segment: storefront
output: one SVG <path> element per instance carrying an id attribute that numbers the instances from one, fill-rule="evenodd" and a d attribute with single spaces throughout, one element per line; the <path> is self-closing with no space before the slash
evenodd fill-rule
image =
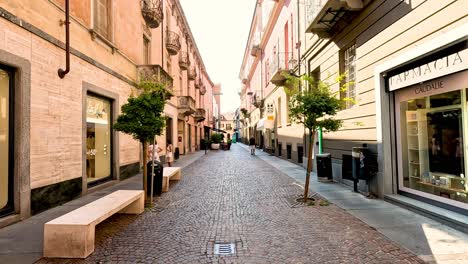
<path id="1" fill-rule="evenodd" d="M 461 38 L 458 31 L 448 35 L 448 39 L 443 40 L 437 39 L 413 52 L 414 58 L 410 55 L 402 56 L 377 70 L 382 79 L 377 81 L 380 86 L 381 100 L 377 102 L 382 111 L 376 117 L 382 121 L 378 131 L 378 139 L 382 142 L 379 148 L 379 169 L 382 173 L 381 187 L 384 194 L 397 193 L 456 211 L 468 213 L 468 181 L 467 177 L 468 165 L 468 126 L 468 42 L 464 34 Z M 391 111 L 386 112 L 385 107 Z"/>
<path id="2" fill-rule="evenodd" d="M 13 79 L 13 71 L 0 65 L 0 217 L 12 213 L 14 209 L 13 203 L 14 195 L 14 191 L 13 164 L 13 146 L 12 119 L 11 117 L 13 113 L 12 109 Z"/>
<path id="3" fill-rule="evenodd" d="M 111 100 L 91 94 L 87 94 L 86 110 L 87 108 L 86 117 L 86 177 L 88 186 L 93 186 L 113 178 L 111 166 L 112 162 L 112 123 Z"/>

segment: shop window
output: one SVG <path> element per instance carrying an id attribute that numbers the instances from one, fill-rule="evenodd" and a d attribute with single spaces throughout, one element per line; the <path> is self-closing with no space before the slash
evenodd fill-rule
<path id="1" fill-rule="evenodd" d="M 13 81 L 14 79 L 13 72 L 5 69 L 0 64 L 0 216 L 7 215 L 13 211 L 13 154 L 12 120 L 13 106 L 12 94 L 13 92 Z"/>
<path id="2" fill-rule="evenodd" d="M 278 143 L 278 156 L 281 157 L 282 157 L 282 144 L 280 143 Z"/>
<path id="3" fill-rule="evenodd" d="M 111 38 L 111 19 L 110 4 L 111 0 L 94 0 L 94 30 L 102 36 L 108 40 L 112 39 Z"/>
<path id="4" fill-rule="evenodd" d="M 292 159 L 292 147 L 289 143 L 287 146 L 287 159 Z"/>
<path id="5" fill-rule="evenodd" d="M 339 94 L 342 99 L 346 98 L 343 107 L 347 109 L 347 108 L 351 108 L 354 104 L 356 99 L 356 84 L 355 86 L 356 78 L 356 53 L 355 44 L 350 46 L 344 50 L 340 52 L 340 62 L 341 74 L 345 74 L 346 76 L 342 82 L 348 84 L 346 89 Z"/>
<path id="6" fill-rule="evenodd" d="M 111 114 L 111 103 L 109 100 L 92 95 L 87 95 L 86 132 L 86 171 L 88 184 L 91 186 L 107 180 L 111 178 L 111 164 L 112 148 L 111 143 L 112 137 Z"/>
<path id="7" fill-rule="evenodd" d="M 438 196 L 467 203 L 468 183 L 465 178 L 464 150 L 466 145 L 463 135 L 464 129 L 463 116 L 466 112 L 466 104 L 461 103 L 461 91 L 450 92 L 402 101 L 400 105 L 401 135 L 403 169 L 402 174 L 403 186 L 410 189 L 432 194 Z"/>

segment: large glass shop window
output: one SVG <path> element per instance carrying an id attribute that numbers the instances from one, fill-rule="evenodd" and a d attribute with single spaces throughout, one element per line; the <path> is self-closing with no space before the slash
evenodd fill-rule
<path id="1" fill-rule="evenodd" d="M 467 203 L 468 185 L 465 174 L 463 121 L 466 114 L 466 105 L 462 98 L 462 90 L 427 96 L 400 102 L 402 158 L 403 178 L 403 187 L 462 202 Z"/>
<path id="2" fill-rule="evenodd" d="M 12 149 L 10 149 L 10 125 L 9 127 L 10 119 L 10 87 L 12 79 L 8 72 L 0 69 L 0 216 L 11 212 L 12 206 L 12 189 L 13 183 L 12 174 L 9 167 L 10 161 L 10 156 Z"/>
<path id="3" fill-rule="evenodd" d="M 109 100 L 93 96 L 88 95 L 87 100 L 87 107 L 86 120 L 87 124 L 86 137 L 86 171 L 88 183 L 91 183 L 103 180 L 111 177 L 111 111 L 110 113 L 111 105 Z"/>

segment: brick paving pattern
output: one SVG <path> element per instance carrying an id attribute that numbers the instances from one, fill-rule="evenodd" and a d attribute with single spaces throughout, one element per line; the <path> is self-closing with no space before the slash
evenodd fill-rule
<path id="1" fill-rule="evenodd" d="M 96 232 L 96 251 L 85 260 L 63 260 L 42 259 L 38 263 L 380 263 L 424 263 L 409 251 L 401 248 L 374 229 L 334 205 L 324 206 L 293 206 L 290 197 L 301 195 L 302 190 L 292 179 L 271 166 L 240 148 L 233 145 L 230 151 L 212 151 L 185 168 L 180 182 L 172 184 L 169 192 L 156 199 L 157 206 L 139 216 L 116 215 L 98 226 Z M 233 255 L 225 256 L 214 255 L 214 243 L 235 243 L 237 252 Z"/>

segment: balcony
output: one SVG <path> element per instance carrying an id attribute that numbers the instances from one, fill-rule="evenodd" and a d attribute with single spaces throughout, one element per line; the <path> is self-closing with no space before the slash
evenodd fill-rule
<path id="1" fill-rule="evenodd" d="M 203 85 L 202 81 L 200 80 L 202 79 L 198 79 L 196 80 L 195 81 L 195 87 L 196 89 L 200 89 Z"/>
<path id="2" fill-rule="evenodd" d="M 187 52 L 181 51 L 179 54 L 179 66 L 181 69 L 182 70 L 187 70 L 190 66 L 191 63 L 189 58 L 189 54 Z"/>
<path id="3" fill-rule="evenodd" d="M 261 48 L 260 44 L 261 44 L 260 40 L 260 36 L 257 32 L 252 40 L 251 55 L 252 56 L 256 57 L 261 55 Z"/>
<path id="4" fill-rule="evenodd" d="M 178 96 L 178 106 L 179 114 L 184 115 L 182 116 L 187 116 L 192 114 L 196 111 L 195 106 L 195 100 L 190 96 Z"/>
<path id="5" fill-rule="evenodd" d="M 171 76 L 159 65 L 141 65 L 137 66 L 139 81 L 150 81 L 152 82 L 161 83 L 165 88 L 168 92 L 168 96 L 167 99 L 168 99 L 172 96 L 173 88 L 173 80 Z"/>
<path id="6" fill-rule="evenodd" d="M 180 38 L 178 34 L 172 31 L 168 30 L 166 32 L 166 48 L 169 54 L 173 56 L 174 55 L 175 55 L 180 51 L 181 47 Z"/>
<path id="7" fill-rule="evenodd" d="M 162 23 L 164 15 L 163 14 L 162 1 L 160 0 L 142 0 L 141 3 L 142 15 L 148 27 L 153 28 L 157 28 Z"/>
<path id="8" fill-rule="evenodd" d="M 286 78 L 286 74 L 289 74 L 292 67 L 290 65 L 290 61 L 292 61 L 292 53 L 280 52 L 281 53 L 274 54 L 271 59 L 271 61 L 269 67 L 270 78 L 270 82 L 277 86 L 282 86 L 285 84 Z"/>
<path id="9" fill-rule="evenodd" d="M 345 19 L 349 21 L 359 11 L 364 8 L 364 0 L 306 0 L 306 22 L 307 28 L 306 32 L 310 33 L 314 33 L 323 38 L 330 38 L 335 32 L 340 31 L 336 25 L 341 21 Z"/>
<path id="10" fill-rule="evenodd" d="M 201 122 L 205 120 L 206 118 L 206 110 L 202 108 L 197 108 L 194 114 L 194 118 L 196 122 Z"/>
<path id="11" fill-rule="evenodd" d="M 199 90 L 200 94 L 201 95 L 205 95 L 207 90 L 206 91 L 206 87 L 204 85 L 200 87 L 200 92 Z"/>
<path id="12" fill-rule="evenodd" d="M 188 71 L 188 76 L 189 80 L 196 80 L 197 74 L 195 67 L 190 67 L 190 69 Z"/>

